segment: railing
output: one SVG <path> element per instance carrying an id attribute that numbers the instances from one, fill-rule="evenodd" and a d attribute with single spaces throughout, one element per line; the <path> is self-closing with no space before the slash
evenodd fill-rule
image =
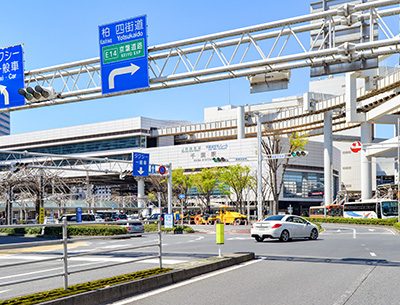
<path id="1" fill-rule="evenodd" d="M 109 250 L 87 252 L 76 254 L 68 254 L 68 243 L 75 240 L 67 237 L 67 226 L 81 226 L 95 223 L 67 223 L 66 220 L 60 224 L 43 224 L 21 225 L 14 225 L 0 226 L 1 229 L 8 228 L 24 228 L 39 227 L 43 228 L 48 227 L 62 227 L 62 239 L 58 240 L 53 240 L 38 242 L 28 242 L 8 244 L 4 244 L 0 245 L 0 250 L 5 249 L 12 249 L 24 247 L 63 244 L 63 250 L 62 255 L 56 257 L 25 262 L 5 264 L 6 265 L 0 265 L 0 271 L 4 268 L 26 265 L 30 265 L 34 263 L 40 263 L 59 260 L 63 260 L 63 272 L 51 274 L 45 276 L 28 278 L 23 280 L 0 283 L 0 287 L 14 285 L 29 282 L 58 277 L 64 277 L 64 290 L 68 289 L 68 276 L 72 274 L 89 271 L 101 268 L 106 268 L 124 264 L 137 262 L 155 258 L 159 258 L 159 267 L 162 268 L 162 246 L 161 221 L 158 221 L 158 231 L 154 232 L 158 235 L 158 242 L 139 246 L 127 247 Z M 90 255 L 95 255 L 120 251 L 140 249 L 149 247 L 158 247 L 158 255 L 150 256 L 129 261 L 114 263 L 103 266 L 99 266 L 71 271 L 69 269 L 68 260 L 71 258 Z M 143 233 L 103 236 L 91 236 L 80 238 L 79 241 L 85 241 L 99 239 L 110 239 L 118 237 L 129 237 L 142 234 Z M 123 222 L 128 223 L 129 221 Z"/>

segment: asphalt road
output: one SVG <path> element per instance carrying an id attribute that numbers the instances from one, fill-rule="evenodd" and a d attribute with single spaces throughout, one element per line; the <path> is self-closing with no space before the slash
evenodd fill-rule
<path id="1" fill-rule="evenodd" d="M 256 260 L 237 266 L 198 277 L 178 284 L 113 303 L 113 305 L 138 304 L 154 304 L 158 303 L 180 305 L 191 303 L 200 304 L 332 304 L 337 305 L 374 304 L 400 304 L 400 294 L 398 278 L 400 263 L 400 236 L 384 228 L 378 228 L 341 225 L 324 225 L 325 230 L 317 241 L 302 240 L 284 243 L 274 240 L 268 240 L 258 244 L 246 235 L 227 235 L 223 251 L 254 251 L 257 256 Z"/>
<path id="2" fill-rule="evenodd" d="M 341 225 L 324 225 L 325 229 L 317 241 L 301 240 L 284 243 L 274 240 L 267 240 L 259 244 L 249 237 L 249 227 L 241 227 L 227 226 L 225 232 L 225 244 L 221 247 L 222 253 L 247 252 L 255 252 L 257 259 L 251 262 L 205 275 L 185 282 L 114 304 L 153 304 L 159 302 L 166 304 L 188 304 L 195 300 L 195 304 L 243 304 L 247 303 L 256 304 L 398 304 L 400 299 L 398 279 L 400 263 L 400 236 L 393 234 L 389 229 Z M 163 266 L 218 255 L 218 247 L 215 241 L 214 227 L 200 226 L 200 233 L 179 235 L 163 234 Z M 128 261 L 134 258 L 157 254 L 158 248 L 146 248 L 141 250 L 131 251 L 124 251 L 108 254 L 85 256 L 71 260 L 71 270 Z M 150 268 L 158 267 L 158 260 L 152 260 L 101 269 L 72 275 L 69 284 L 73 284 Z M 23 267 L 0 269 L 0 283 L 62 271 L 62 262 L 52 262 L 44 264 L 30 264 Z M 154 243 L 157 239 L 157 235 L 147 235 L 137 238 L 109 240 L 98 240 L 88 243 L 77 243 L 72 252 L 82 253 L 104 249 L 116 249 L 126 244 L 131 245 Z M 61 287 L 63 283 L 62 277 L 12 286 L 0 287 L 0 299 L 6 299 L 19 295 Z M 26 261 L 53 256 L 61 253 L 60 249 L 48 249 L 30 253 L 0 254 L 0 266 L 14 262 Z M 2 236 L 0 242 L 5 243 Z"/>

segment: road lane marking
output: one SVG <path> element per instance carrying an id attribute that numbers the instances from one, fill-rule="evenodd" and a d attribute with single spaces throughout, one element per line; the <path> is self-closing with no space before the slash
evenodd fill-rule
<path id="1" fill-rule="evenodd" d="M 72 269 L 78 267 L 93 265 L 97 264 L 100 262 L 124 262 L 131 261 L 136 264 L 140 263 L 153 264 L 159 264 L 159 259 L 152 258 L 147 260 L 136 262 L 132 259 L 122 258 L 121 259 L 108 257 L 101 258 L 91 258 L 83 260 L 89 262 L 87 263 L 73 265 L 69 265 L 69 269 Z M 24 277 L 30 275 L 41 273 L 47 273 L 50 271 L 63 270 L 63 266 L 47 269 L 43 269 L 26 273 L 27 272 L 6 276 L 0 277 L 0 280 L 19 277 Z M 175 264 L 184 263 L 188 261 L 186 260 L 162 259 L 163 264 Z M 82 261 L 82 258 L 70 258 L 69 261 Z"/>
<path id="2" fill-rule="evenodd" d="M 4 290 L 0 291 L 0 295 L 2 293 L 4 293 L 12 290 L 10 289 L 6 289 L 8 290 Z"/>
<path id="3" fill-rule="evenodd" d="M 371 256 L 376 257 L 377 255 L 375 253 L 371 252 L 370 253 Z"/>
<path id="4" fill-rule="evenodd" d="M 0 256 L 10 255 L 14 254 L 25 253 L 42 252 L 46 251 L 59 250 L 63 249 L 63 246 L 64 245 L 61 244 L 57 245 L 37 246 L 32 247 L 9 249 L 0 250 Z M 68 248 L 83 246 L 87 244 L 84 242 L 75 242 L 68 244 Z"/>
<path id="5" fill-rule="evenodd" d="M 246 237 L 237 237 L 227 238 L 227 240 L 252 240 L 254 239 L 250 236 Z"/>
<path id="6" fill-rule="evenodd" d="M 245 263 L 228 268 L 208 274 L 201 276 L 179 283 L 162 288 L 149 292 L 133 297 L 126 299 L 122 301 L 118 301 L 113 303 L 109 303 L 109 305 L 122 305 L 127 304 L 155 295 L 171 290 L 177 288 L 187 285 L 212 277 L 231 271 L 256 263 L 263 261 L 261 260 L 254 260 Z"/>
<path id="7" fill-rule="evenodd" d="M 63 266 L 60 266 L 60 267 L 48 269 L 35 271 L 27 273 L 28 272 L 6 276 L 0 277 L 0 280 L 11 278 L 19 277 L 23 277 L 23 276 L 35 274 L 48 272 L 50 271 L 61 270 L 59 269 L 63 270 Z M 78 265 L 70 266 L 70 268 L 74 267 L 85 266 L 92 264 L 96 264 L 95 263 L 92 263 L 88 264 L 82 264 Z"/>

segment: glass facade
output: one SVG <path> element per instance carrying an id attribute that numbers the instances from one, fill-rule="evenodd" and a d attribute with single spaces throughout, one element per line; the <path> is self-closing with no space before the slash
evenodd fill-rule
<path id="1" fill-rule="evenodd" d="M 73 143 L 69 144 L 59 145 L 44 147 L 39 147 L 31 149 L 27 149 L 27 151 L 32 152 L 42 153 L 49 154 L 73 154 L 91 152 L 103 151 L 120 149 L 127 148 L 134 148 L 141 147 L 146 148 L 146 136 L 135 136 L 133 137 L 121 138 L 115 139 L 95 141 L 79 143 Z M 0 159 L 8 156 L 5 154 L 0 154 Z M 120 159 L 126 159 L 125 156 Z"/>
<path id="2" fill-rule="evenodd" d="M 283 198 L 314 198 L 323 199 L 324 195 L 324 174 L 322 173 L 296 172 L 292 171 L 286 171 L 283 178 L 284 182 L 283 187 Z M 333 195 L 335 198 L 338 191 L 339 184 L 338 177 L 334 177 L 333 188 Z"/>

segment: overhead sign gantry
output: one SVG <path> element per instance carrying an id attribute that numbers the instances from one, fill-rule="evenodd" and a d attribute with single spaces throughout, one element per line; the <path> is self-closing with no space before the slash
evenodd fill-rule
<path id="1" fill-rule="evenodd" d="M 150 91 L 241 77 L 249 77 L 276 72 L 287 71 L 304 67 L 331 67 L 335 64 L 350 63 L 361 60 L 361 63 L 367 63 L 369 58 L 399 53 L 400 37 L 393 35 L 384 22 L 384 18 L 400 14 L 400 8 L 393 5 L 400 4 L 400 0 L 379 0 L 360 3 L 347 4 L 322 11 L 318 11 L 305 15 L 193 38 L 147 47 L 148 59 L 149 87 L 130 89 L 124 85 L 122 89 L 110 92 L 110 79 L 116 81 L 125 72 L 126 66 L 111 68 L 101 75 L 101 63 L 99 57 L 25 72 L 25 87 L 48 86 L 55 88 L 54 98 L 29 104 L 9 108 L 10 111 L 89 100 L 139 92 Z M 358 43 L 342 43 L 341 39 L 336 39 L 338 25 L 361 30 L 351 35 L 361 36 Z M 384 34 L 376 41 L 375 34 L 378 25 Z M 146 68 L 140 68 L 134 73 L 133 77 Z M 366 35 L 367 24 L 372 34 Z M 104 49 L 103 56 L 105 51 L 110 56 L 111 49 Z M 107 28 L 100 27 L 101 33 Z M 101 88 L 108 82 L 107 88 Z M 311 35 L 300 35 L 307 32 Z M 315 49 L 319 45 L 325 47 Z M 362 23 L 360 27 L 354 25 Z M 293 44 L 299 46 L 294 49 Z M 108 46 L 105 42 L 104 48 Z"/>

